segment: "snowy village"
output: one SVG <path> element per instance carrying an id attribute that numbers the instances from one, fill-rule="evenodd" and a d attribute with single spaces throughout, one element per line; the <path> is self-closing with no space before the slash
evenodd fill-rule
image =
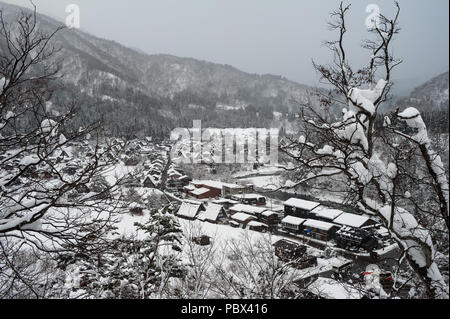
<path id="1" fill-rule="evenodd" d="M 41 13 L 39 3 L 0 3 L 0 299 L 293 299 L 401 299 L 448 299 L 448 229 L 449 195 L 448 72 L 413 87 L 407 98 L 396 91 L 394 74 L 404 60 L 395 56 L 392 43 L 400 34 L 401 5 L 412 11 L 425 4 L 389 3 L 364 30 L 372 37 L 363 43 L 365 64 L 359 68 L 349 62 L 345 42 L 351 5 L 344 2 L 328 3 L 323 16 L 336 39 L 325 43 L 332 57 L 323 65 L 313 59 L 312 68 L 325 86 L 307 86 L 276 76 L 245 73 L 232 67 L 188 58 L 149 54 L 93 35 Z M 70 13 L 71 23 L 77 23 L 77 4 Z"/>

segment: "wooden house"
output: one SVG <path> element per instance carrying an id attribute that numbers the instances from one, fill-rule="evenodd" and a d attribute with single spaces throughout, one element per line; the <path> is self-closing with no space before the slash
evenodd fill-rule
<path id="1" fill-rule="evenodd" d="M 242 213 L 235 213 L 235 214 L 231 216 L 232 221 L 233 221 L 240 225 L 238 226 L 241 228 L 246 228 L 247 225 L 250 221 L 258 219 L 256 217 L 248 214 Z"/>
<path id="2" fill-rule="evenodd" d="M 311 237 L 325 242 L 331 240 L 334 236 L 335 232 L 339 229 L 338 225 L 321 221 L 311 219 L 307 219 L 303 224 L 304 234 Z"/>
<path id="3" fill-rule="evenodd" d="M 343 226 L 347 226 L 355 228 L 360 228 L 374 226 L 378 223 L 366 216 L 359 215 L 348 213 L 343 213 L 333 220 L 333 223 L 338 224 Z"/>
<path id="4" fill-rule="evenodd" d="M 288 215 L 281 220 L 281 224 L 283 231 L 298 234 L 303 234 L 303 223 L 307 220 L 305 219 L 296 217 Z"/>
<path id="5" fill-rule="evenodd" d="M 252 184 L 248 184 L 244 185 L 234 184 L 224 183 L 222 186 L 222 196 L 228 198 L 229 198 L 233 195 L 236 195 L 250 193 L 254 191 L 254 185 Z"/>
<path id="6" fill-rule="evenodd" d="M 204 187 L 199 187 L 201 188 L 196 188 L 188 192 L 190 193 L 187 193 L 191 196 L 197 198 L 195 199 L 200 199 L 213 198 L 218 196 L 216 192 L 214 190 Z"/>
<path id="7" fill-rule="evenodd" d="M 176 214 L 176 216 L 186 219 L 190 220 L 194 220 L 199 212 L 206 210 L 202 204 L 197 204 L 185 202 L 183 202 L 178 210 Z"/>
<path id="8" fill-rule="evenodd" d="M 249 205 L 253 205 L 264 206 L 266 203 L 266 198 L 263 196 L 256 194 L 240 194 L 238 195 L 233 195 L 232 194 L 231 199 L 238 201 L 243 204 Z"/>
<path id="9" fill-rule="evenodd" d="M 352 248 L 362 248 L 370 252 L 378 248 L 378 241 L 374 233 L 370 231 L 365 229 L 355 228 L 347 226 L 344 226 L 337 231 L 335 235 L 336 242 L 338 247 L 347 249 Z"/>
<path id="10" fill-rule="evenodd" d="M 252 220 L 250 221 L 249 221 L 247 225 L 247 229 L 260 232 L 267 232 L 269 228 L 269 226 L 264 223 L 258 221 Z"/>
<path id="11" fill-rule="evenodd" d="M 285 216 L 289 215 L 302 218 L 313 218 L 315 215 L 312 211 L 321 204 L 319 203 L 305 200 L 297 198 L 290 198 L 290 199 L 284 202 L 284 210 Z"/>
<path id="12" fill-rule="evenodd" d="M 192 184 L 198 189 L 207 189 L 207 191 L 202 190 L 201 192 L 204 199 L 205 198 L 211 198 L 220 197 L 220 196 L 222 192 L 222 184 L 221 182 L 211 181 L 193 181 Z M 194 197 L 199 196 L 198 194 L 193 194 Z M 198 193 L 200 192 L 195 192 Z"/>
<path id="13" fill-rule="evenodd" d="M 280 222 L 278 213 L 268 210 L 261 213 L 258 219 L 262 222 L 269 226 L 269 228 L 274 229 L 278 226 L 279 220 Z"/>
<path id="14" fill-rule="evenodd" d="M 216 204 L 212 203 L 207 206 L 205 211 L 199 213 L 197 217 L 197 219 L 201 220 L 202 221 L 206 221 L 212 223 L 217 223 L 225 220 L 227 216 L 223 206 Z"/>

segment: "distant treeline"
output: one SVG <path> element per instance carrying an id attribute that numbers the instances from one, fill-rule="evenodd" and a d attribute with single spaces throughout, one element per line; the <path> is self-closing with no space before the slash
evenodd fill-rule
<path id="1" fill-rule="evenodd" d="M 236 96 L 232 98 L 225 95 L 219 95 L 209 92 L 196 93 L 185 91 L 176 94 L 171 98 L 166 98 L 155 95 L 150 96 L 136 89 L 122 89 L 106 85 L 101 85 L 93 91 L 80 94 L 80 88 L 73 85 L 65 85 L 56 89 L 52 100 L 56 110 L 62 111 L 75 100 L 78 108 L 77 114 L 72 123 L 74 128 L 80 127 L 97 120 L 103 119 L 106 135 L 124 137 L 128 138 L 150 136 L 157 140 L 162 140 L 168 137 L 171 130 L 177 127 L 191 128 L 193 120 L 202 120 L 202 127 L 215 127 L 219 128 L 234 127 L 246 128 L 251 127 L 269 128 L 273 123 L 274 117 L 273 112 L 275 111 L 283 114 L 284 119 L 294 122 L 296 112 L 280 105 L 282 97 L 266 98 L 262 99 L 252 96 L 250 92 L 242 91 L 237 96 L 252 103 L 241 109 L 226 110 L 217 108 L 217 104 L 232 105 Z M 448 123 L 449 115 L 448 107 L 440 111 L 421 112 L 424 120 L 431 132 L 448 133 Z M 382 125 L 384 115 L 380 115 L 376 125 Z"/>

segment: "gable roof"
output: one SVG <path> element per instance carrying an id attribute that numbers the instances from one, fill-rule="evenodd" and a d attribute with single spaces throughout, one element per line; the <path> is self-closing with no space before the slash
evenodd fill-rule
<path id="1" fill-rule="evenodd" d="M 360 227 L 367 222 L 371 218 L 364 216 L 348 213 L 342 213 L 342 214 L 337 217 L 337 218 L 333 220 L 333 222 L 342 225 L 349 226 L 358 228 Z"/>
<path id="2" fill-rule="evenodd" d="M 255 219 L 257 218 L 253 216 L 248 214 L 242 213 L 237 213 L 231 216 L 232 219 L 237 221 L 244 222 L 248 220 L 249 219 Z"/>
<path id="3" fill-rule="evenodd" d="M 318 217 L 327 218 L 325 219 L 333 220 L 339 216 L 343 213 L 345 213 L 343 211 L 336 209 L 329 208 L 324 206 L 319 206 L 312 210 L 312 214 L 313 213 Z"/>
<path id="4" fill-rule="evenodd" d="M 284 202 L 284 205 L 290 206 L 302 209 L 311 211 L 312 210 L 320 205 L 320 203 L 296 198 L 290 198 L 290 199 Z"/>
<path id="5" fill-rule="evenodd" d="M 305 219 L 296 217 L 288 215 L 289 216 L 287 216 L 281 220 L 281 223 L 287 223 L 287 224 L 299 226 L 300 225 L 307 220 Z"/>
<path id="6" fill-rule="evenodd" d="M 260 214 L 264 212 L 265 211 L 269 210 L 268 208 L 251 206 L 252 205 L 239 204 L 237 204 L 229 208 L 232 211 L 241 212 L 253 214 Z"/>
<path id="7" fill-rule="evenodd" d="M 331 229 L 332 227 L 336 227 L 338 225 L 336 225 L 326 222 L 315 220 L 309 219 L 304 222 L 303 226 L 308 227 L 310 227 L 318 229 L 327 231 Z"/>
<path id="8" fill-rule="evenodd" d="M 261 222 L 255 221 L 257 220 L 253 220 L 251 221 L 247 224 L 248 226 L 259 227 L 267 227 L 269 226 Z"/>
<path id="9" fill-rule="evenodd" d="M 220 205 L 211 203 L 207 206 L 206 211 L 202 212 L 201 211 L 197 217 L 197 218 L 203 221 L 206 220 L 212 221 L 216 221 L 219 216 L 219 215 L 223 209 L 224 208 Z"/>
<path id="10" fill-rule="evenodd" d="M 197 204 L 187 203 L 188 202 L 183 202 L 180 207 L 177 213 L 177 215 L 190 218 L 195 218 L 198 213 L 200 209 L 201 205 Z"/>

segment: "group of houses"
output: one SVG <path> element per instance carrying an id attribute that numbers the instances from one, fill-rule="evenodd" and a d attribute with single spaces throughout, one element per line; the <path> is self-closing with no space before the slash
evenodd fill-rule
<path id="1" fill-rule="evenodd" d="M 191 181 L 189 185 L 184 186 L 183 190 L 186 195 L 194 198 L 198 200 L 217 198 L 221 197 L 224 198 L 229 198 L 234 195 L 241 194 L 246 194 L 253 191 L 253 184 L 249 184 L 243 185 L 238 184 L 226 183 L 218 181 L 210 180 L 197 180 L 195 181 Z"/>
<path id="2" fill-rule="evenodd" d="M 370 251 L 380 248 L 381 241 L 388 238 L 388 233 L 370 217 L 347 212 L 337 209 L 328 207 L 317 202 L 296 198 L 291 198 L 285 201 L 282 206 L 267 206 L 266 197 L 253 193 L 252 185 L 243 185 L 224 183 L 216 181 L 193 181 L 188 185 L 184 187 L 184 191 L 188 196 L 193 197 L 196 201 L 187 201 L 182 204 L 177 215 L 183 218 L 194 219 L 216 223 L 226 223 L 231 226 L 264 232 L 268 231 L 279 232 L 303 238 L 311 238 L 326 244 L 332 240 L 339 247 L 348 249 L 361 248 Z M 213 199 L 208 205 L 206 199 Z"/>
<path id="3" fill-rule="evenodd" d="M 379 243 L 378 239 L 385 239 L 386 237 L 381 236 L 383 229 L 378 223 L 369 217 L 342 211 L 337 209 L 329 208 L 317 202 L 305 200 L 297 198 L 292 198 L 284 202 L 284 212 L 285 216 L 281 221 L 281 227 L 282 231 L 292 234 L 310 237 L 323 242 L 335 241 L 339 247 L 346 248 L 361 247 L 367 250 L 371 250 L 379 248 Z"/>

